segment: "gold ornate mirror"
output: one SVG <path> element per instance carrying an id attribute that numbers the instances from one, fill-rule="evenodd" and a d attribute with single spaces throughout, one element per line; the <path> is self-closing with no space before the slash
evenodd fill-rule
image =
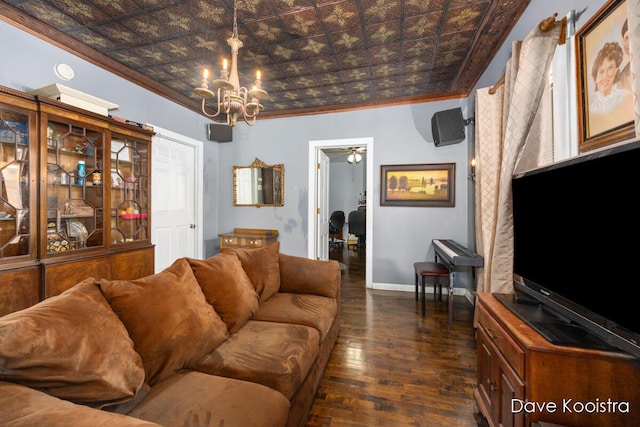
<path id="1" fill-rule="evenodd" d="M 253 163 L 248 166 L 233 166 L 233 186 L 234 206 L 253 206 L 257 207 L 266 206 L 284 206 L 284 164 L 268 165 L 256 158 Z"/>

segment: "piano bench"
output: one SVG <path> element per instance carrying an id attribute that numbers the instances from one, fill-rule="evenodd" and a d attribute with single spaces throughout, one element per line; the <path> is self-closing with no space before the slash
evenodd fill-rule
<path id="1" fill-rule="evenodd" d="M 421 301 L 422 316 L 426 316 L 426 306 L 425 287 L 426 283 L 432 284 L 434 287 L 434 300 L 435 298 L 436 287 L 439 287 L 439 298 L 442 302 L 442 286 L 450 286 L 450 281 L 449 270 L 445 265 L 434 262 L 414 262 L 415 278 L 415 295 L 416 301 L 418 300 L 419 288 L 419 276 L 421 279 L 422 296 Z"/>

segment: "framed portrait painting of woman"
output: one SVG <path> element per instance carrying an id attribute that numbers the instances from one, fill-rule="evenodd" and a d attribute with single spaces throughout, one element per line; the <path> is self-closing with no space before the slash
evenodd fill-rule
<path id="1" fill-rule="evenodd" d="M 630 57 L 629 50 L 629 33 L 627 19 L 627 5 L 625 0 L 609 0 L 576 34 L 577 45 L 579 149 L 580 153 L 634 137 L 634 109 L 629 66 Z"/>

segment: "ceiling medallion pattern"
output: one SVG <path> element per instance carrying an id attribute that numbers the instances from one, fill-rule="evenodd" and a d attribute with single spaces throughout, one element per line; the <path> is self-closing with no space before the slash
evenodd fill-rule
<path id="1" fill-rule="evenodd" d="M 466 96 L 531 0 L 238 0 L 238 32 L 243 45 L 238 65 L 239 81 L 252 81 L 258 69 L 262 71 L 264 86 L 269 88 L 269 99 L 265 101 L 262 116 L 280 116 Z M 222 58 L 229 55 L 227 42 L 233 18 L 233 0 L 9 0 L 0 2 L 1 14 L 18 21 L 26 16 L 31 20 L 31 28 L 78 51 L 111 69 L 179 103 L 200 112 L 200 101 L 192 89 L 200 84 L 203 69 L 219 70 Z"/>

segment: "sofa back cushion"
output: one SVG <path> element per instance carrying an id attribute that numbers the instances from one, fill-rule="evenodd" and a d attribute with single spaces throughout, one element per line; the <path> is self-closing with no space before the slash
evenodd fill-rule
<path id="1" fill-rule="evenodd" d="M 258 296 L 240 261 L 235 253 L 226 252 L 218 254 L 205 260 L 187 259 L 190 265 L 207 301 L 212 305 L 225 323 L 230 333 L 234 333 L 246 323 L 257 311 L 259 304 Z"/>
<path id="2" fill-rule="evenodd" d="M 57 295 L 26 309 L 0 317 L 0 379 L 18 383 L 73 402 L 97 406 L 132 398 L 143 384 L 145 374 L 140 356 L 134 350 L 134 346 L 124 326 L 112 310 L 96 285 L 94 279 L 90 278 Z"/>
<path id="3" fill-rule="evenodd" d="M 259 297 L 260 302 L 265 301 L 278 292 L 280 285 L 279 248 L 279 241 L 262 248 L 249 249 L 243 248 L 222 248 L 221 252 L 235 252 L 240 260 L 245 271 L 256 291 Z"/>
<path id="4" fill-rule="evenodd" d="M 207 303 L 189 264 L 185 258 L 180 258 L 162 272 L 134 280 L 100 280 L 99 285 L 112 308 L 125 325 L 143 362 L 147 381 L 151 385 L 186 367 L 221 344 L 228 336 L 228 330 L 212 306 Z"/>

